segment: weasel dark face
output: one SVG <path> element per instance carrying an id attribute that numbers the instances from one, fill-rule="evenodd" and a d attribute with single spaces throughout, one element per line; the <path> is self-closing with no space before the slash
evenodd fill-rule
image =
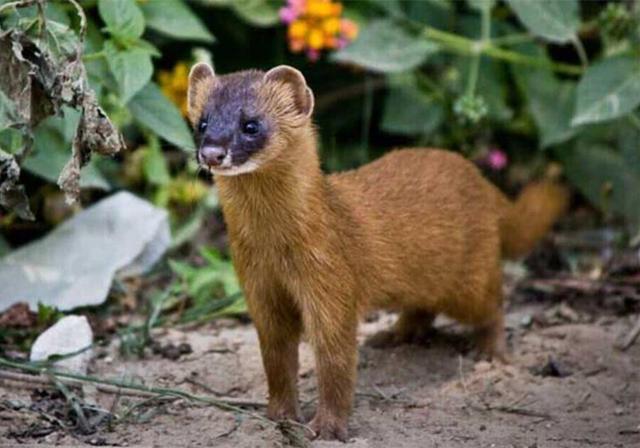
<path id="1" fill-rule="evenodd" d="M 200 165 L 219 175 L 236 175 L 251 172 L 279 157 L 289 145 L 290 136 L 310 124 L 310 118 L 313 108 L 313 95 L 301 73 L 292 67 L 279 66 L 266 72 L 249 70 L 216 77 L 211 66 L 200 62 L 193 67 L 189 76 L 188 104 L 189 108 L 189 118 L 194 130 L 197 147 L 196 157 Z"/>
<path id="2" fill-rule="evenodd" d="M 217 174 L 234 175 L 252 171 L 258 166 L 250 159 L 267 145 L 271 131 L 271 124 L 258 107 L 255 85 L 264 76 L 259 72 L 248 71 L 228 76 L 218 77 L 203 108 L 201 115 L 194 127 L 196 141 L 198 149 L 196 155 L 198 162 Z"/>

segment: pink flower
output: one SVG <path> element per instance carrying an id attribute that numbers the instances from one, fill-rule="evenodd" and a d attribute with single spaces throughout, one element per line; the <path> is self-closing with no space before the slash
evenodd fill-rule
<path id="1" fill-rule="evenodd" d="M 506 154 L 502 150 L 495 148 L 489 150 L 489 152 L 486 158 L 486 163 L 493 169 L 497 171 L 504 169 L 508 163 L 508 158 Z"/>
<path id="2" fill-rule="evenodd" d="M 279 10 L 279 16 L 281 21 L 286 24 L 289 24 L 294 21 L 297 17 L 297 15 L 294 10 L 290 7 L 284 7 Z"/>
<path id="3" fill-rule="evenodd" d="M 295 20 L 304 12 L 305 4 L 305 0 L 288 0 L 287 6 L 283 7 L 279 10 L 279 16 L 281 21 L 286 24 L 289 24 Z"/>
<path id="4" fill-rule="evenodd" d="M 307 54 L 308 59 L 312 62 L 316 62 L 319 58 L 320 56 L 320 52 L 317 50 L 313 49 L 309 49 L 306 54 Z"/>

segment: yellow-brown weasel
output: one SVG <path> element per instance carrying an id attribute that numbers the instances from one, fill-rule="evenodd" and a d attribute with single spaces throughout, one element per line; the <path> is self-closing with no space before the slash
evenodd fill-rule
<path id="1" fill-rule="evenodd" d="M 513 204 L 482 176 L 474 165 L 455 153 L 432 149 L 406 149 L 394 151 L 357 170 L 325 176 L 320 169 L 315 130 L 311 120 L 314 98 L 299 70 L 283 65 L 265 72 L 250 70 L 217 77 L 211 67 L 202 63 L 192 67 L 189 85 L 189 118 L 195 130 L 198 162 L 214 174 L 230 238 L 232 256 L 259 338 L 269 391 L 268 417 L 300 419 L 297 388 L 298 346 L 304 332 L 315 352 L 319 399 L 317 411 L 310 425 L 321 438 L 345 440 L 354 391 L 357 353 L 356 330 L 360 311 L 373 307 L 400 310 L 400 317 L 393 329 L 377 338 L 379 344 L 409 341 L 429 327 L 437 313 L 445 314 L 477 329 L 480 348 L 490 355 L 504 354 L 501 259 L 526 254 L 567 206 L 567 191 L 551 182 L 532 183 Z"/>

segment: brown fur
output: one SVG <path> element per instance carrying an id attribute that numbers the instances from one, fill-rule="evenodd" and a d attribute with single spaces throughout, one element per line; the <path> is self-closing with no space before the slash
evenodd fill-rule
<path id="1" fill-rule="evenodd" d="M 514 206 L 480 174 L 475 166 L 457 154 L 435 149 L 407 149 L 394 151 L 357 170 L 326 176 L 320 171 L 314 127 L 295 99 L 307 86 L 295 80 L 266 79 L 255 86 L 261 106 L 273 119 L 277 127 L 266 148 L 256 155 L 262 163 L 257 171 L 238 176 L 215 176 L 228 229 L 233 260 L 258 332 L 269 389 L 268 415 L 272 418 L 300 418 L 297 390 L 298 345 L 304 332 L 313 348 L 317 367 L 319 402 L 311 427 L 323 438 L 347 438 L 347 422 L 353 401 L 357 356 L 356 329 L 359 315 L 364 309 L 381 308 L 401 311 L 397 326 L 377 343 L 401 342 L 417 338 L 440 312 L 478 329 L 481 348 L 492 355 L 504 352 L 501 257 L 524 253 L 545 233 L 566 204 L 566 193 L 562 188 L 544 183 L 526 190 Z"/>

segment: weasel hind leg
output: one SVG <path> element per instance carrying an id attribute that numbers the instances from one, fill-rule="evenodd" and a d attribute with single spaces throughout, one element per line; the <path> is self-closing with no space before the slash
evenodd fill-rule
<path id="1" fill-rule="evenodd" d="M 369 338 L 366 342 L 367 345 L 376 348 L 385 348 L 392 347 L 404 344 L 423 343 L 428 339 L 434 329 L 432 325 L 436 315 L 428 311 L 412 309 L 410 310 L 403 310 L 395 324 L 390 329 L 381 331 Z"/>

